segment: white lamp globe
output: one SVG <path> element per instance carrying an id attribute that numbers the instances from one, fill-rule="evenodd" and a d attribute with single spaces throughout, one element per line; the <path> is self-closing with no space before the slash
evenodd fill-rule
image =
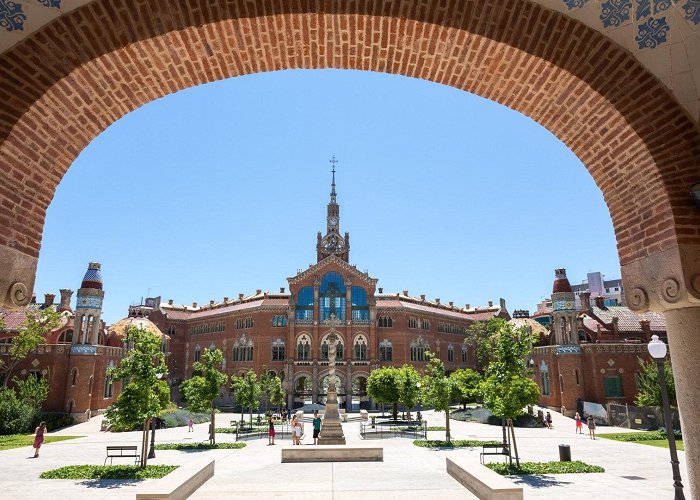
<path id="1" fill-rule="evenodd" d="M 652 358 L 659 360 L 664 359 L 667 353 L 667 348 L 666 344 L 659 339 L 658 335 L 653 335 L 651 340 L 648 345 L 648 350 Z"/>

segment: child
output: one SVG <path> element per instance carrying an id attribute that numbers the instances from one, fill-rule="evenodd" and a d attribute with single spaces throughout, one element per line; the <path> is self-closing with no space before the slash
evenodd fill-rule
<path id="1" fill-rule="evenodd" d="M 271 416 L 268 421 L 268 445 L 275 445 L 275 429 L 274 425 L 275 421 L 275 418 Z"/>
<path id="2" fill-rule="evenodd" d="M 595 440 L 595 432 L 596 426 L 594 418 L 590 415 L 589 415 L 587 420 L 587 424 L 589 429 L 589 435 L 591 439 Z"/>
<path id="3" fill-rule="evenodd" d="M 193 425 L 194 423 L 191 417 L 188 420 L 188 432 L 193 432 Z"/>
<path id="4" fill-rule="evenodd" d="M 42 421 L 35 431 L 35 438 L 33 443 L 33 447 L 35 451 L 34 458 L 39 458 L 39 450 L 44 440 L 44 435 L 46 431 L 46 423 Z"/>
<path id="5" fill-rule="evenodd" d="M 580 415 L 577 411 L 575 415 L 576 429 L 576 433 L 578 433 L 582 434 L 582 420 Z"/>

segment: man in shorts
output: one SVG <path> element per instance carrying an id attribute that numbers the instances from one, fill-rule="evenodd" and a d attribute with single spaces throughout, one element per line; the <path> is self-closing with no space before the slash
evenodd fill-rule
<path id="1" fill-rule="evenodd" d="M 313 428 L 313 435 L 314 445 L 318 444 L 317 443 L 317 440 L 321 430 L 321 419 L 318 414 L 318 411 L 314 411 Z"/>

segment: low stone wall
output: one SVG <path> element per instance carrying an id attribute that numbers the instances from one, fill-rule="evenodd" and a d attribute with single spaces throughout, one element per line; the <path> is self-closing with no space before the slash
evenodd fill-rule
<path id="1" fill-rule="evenodd" d="M 481 500 L 523 500 L 523 489 L 502 476 L 482 465 L 476 459 L 462 458 L 446 458 L 446 466 L 448 474 L 453 477 Z"/>
<path id="2" fill-rule="evenodd" d="M 136 494 L 136 500 L 185 500 L 190 496 L 202 485 L 214 475 L 215 467 L 215 461 L 201 463 L 181 466 L 168 475 L 145 486 L 142 491 Z"/>
<path id="3" fill-rule="evenodd" d="M 379 462 L 383 461 L 383 448 L 379 447 L 326 446 L 311 447 L 300 446 L 281 448 L 281 463 L 287 463 L 310 462 Z"/>

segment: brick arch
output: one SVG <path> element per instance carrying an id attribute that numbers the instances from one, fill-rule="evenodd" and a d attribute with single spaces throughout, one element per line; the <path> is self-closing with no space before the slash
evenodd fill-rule
<path id="1" fill-rule="evenodd" d="M 152 0 L 96 0 L 57 19 L 0 55 L 0 171 L 7 174 L 0 179 L 0 261 L 9 271 L 0 281 L 5 302 L 25 302 L 31 294 L 46 210 L 62 177 L 83 148 L 112 122 L 150 101 L 188 87 L 238 75 L 291 68 L 344 68 L 393 73 L 429 80 L 474 93 L 513 108 L 548 128 L 581 159 L 602 191 L 610 211 L 623 265 L 681 244 L 700 244 L 700 216 L 692 208 L 687 189 L 699 178 L 700 142 L 695 124 L 658 81 L 630 55 L 602 35 L 568 17 L 526 0 L 484 0 L 405 2 L 387 0 L 318 2 L 253 2 L 242 0 L 167 2 Z M 28 290 L 10 284 L 23 280 Z"/>

